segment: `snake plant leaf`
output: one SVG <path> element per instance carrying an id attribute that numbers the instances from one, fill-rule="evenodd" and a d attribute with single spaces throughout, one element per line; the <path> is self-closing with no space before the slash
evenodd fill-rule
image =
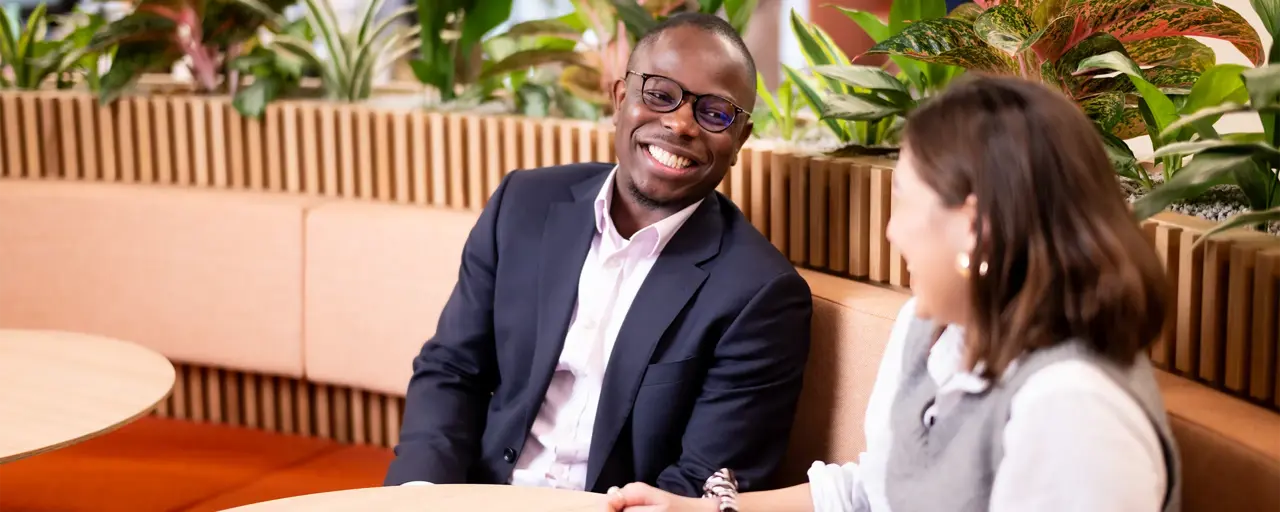
<path id="1" fill-rule="evenodd" d="M 982 39 L 990 45 L 1010 55 L 1015 55 L 1033 43 L 1038 31 L 1033 21 L 1023 10 L 1011 5 L 1001 4 L 985 11 L 974 20 L 973 29 Z"/>
<path id="2" fill-rule="evenodd" d="M 457 55 L 469 55 L 472 47 L 480 42 L 484 36 L 510 18 L 514 0 L 482 0 L 474 3 L 466 12 L 464 16 L 460 36 L 457 43 Z"/>
<path id="3" fill-rule="evenodd" d="M 572 65 L 565 68 L 557 81 L 560 86 L 574 96 L 595 105 L 605 105 L 610 102 L 610 98 L 606 91 L 601 90 L 601 76 L 598 70 L 591 67 L 579 65 Z"/>
<path id="4" fill-rule="evenodd" d="M 1250 153 L 1225 153 L 1214 150 L 1207 150 L 1198 154 L 1167 181 L 1136 201 L 1133 206 L 1133 213 L 1137 220 L 1144 220 L 1167 208 L 1175 202 L 1199 196 L 1211 187 L 1231 183 L 1235 171 L 1242 166 L 1255 166 L 1254 155 Z"/>
<path id="5" fill-rule="evenodd" d="M 1280 222 L 1280 206 L 1278 206 L 1267 210 L 1242 213 L 1231 217 L 1224 221 L 1219 223 L 1211 229 L 1205 232 L 1196 242 L 1192 244 L 1192 248 L 1199 246 L 1206 240 L 1214 236 L 1227 230 L 1238 228 L 1246 226 L 1258 225 L 1269 222 Z"/>
<path id="6" fill-rule="evenodd" d="M 741 34 L 745 34 L 748 24 L 758 5 L 758 0 L 725 0 L 723 2 L 725 13 L 731 25 Z M 705 8 L 702 12 L 708 12 Z"/>
<path id="7" fill-rule="evenodd" d="M 909 96 L 909 91 L 905 84 L 879 67 L 862 65 L 825 65 L 812 68 L 814 73 L 834 79 L 856 88 L 898 92 Z"/>
<path id="8" fill-rule="evenodd" d="M 891 34 L 901 33 L 909 25 L 925 20 L 942 18 L 947 15 L 946 0 L 912 0 L 910 1 L 892 1 L 890 7 L 888 28 Z"/>
<path id="9" fill-rule="evenodd" d="M 1251 154 L 1260 159 L 1273 159 L 1280 158 L 1280 151 L 1270 145 L 1263 142 L 1242 142 L 1219 139 L 1171 143 L 1161 148 L 1153 153 L 1153 158 L 1175 155 L 1190 155 L 1211 150 L 1225 154 Z"/>
<path id="10" fill-rule="evenodd" d="M 580 40 L 584 31 L 582 27 L 573 25 L 561 18 L 525 21 L 511 26 L 504 35 L 508 37 L 551 37 Z"/>
<path id="11" fill-rule="evenodd" d="M 1240 14 L 1226 6 L 1208 2 L 1134 0 L 1093 0 L 1086 2 L 1073 2 L 1056 18 L 1047 24 L 1045 35 L 1033 46 L 1038 56 L 1046 60 L 1055 60 L 1085 38 L 1098 33 L 1108 33 L 1125 43 L 1150 38 L 1172 36 L 1197 36 L 1220 39 L 1231 43 L 1255 65 L 1261 65 L 1265 56 L 1259 35 Z"/>
<path id="12" fill-rule="evenodd" d="M 877 44 L 867 51 L 868 54 L 886 54 L 901 55 L 925 62 L 954 65 L 970 69 L 998 73 L 1012 74 L 1015 69 L 1013 61 L 1006 55 L 983 41 L 966 22 L 949 18 L 936 18 L 911 24 L 903 31 Z"/>
<path id="13" fill-rule="evenodd" d="M 814 112 L 821 113 L 827 110 L 826 102 L 807 80 L 794 69 L 784 64 L 782 66 L 784 73 L 795 84 L 807 101 Z M 845 131 L 844 127 L 835 119 L 829 118 L 824 118 L 820 120 L 843 142 L 847 142 L 850 138 L 849 133 Z"/>
<path id="14" fill-rule="evenodd" d="M 878 43 L 886 39 L 892 34 L 888 25 L 882 21 L 875 14 L 865 11 L 836 6 L 838 10 L 844 14 L 864 30 L 874 43 Z"/>

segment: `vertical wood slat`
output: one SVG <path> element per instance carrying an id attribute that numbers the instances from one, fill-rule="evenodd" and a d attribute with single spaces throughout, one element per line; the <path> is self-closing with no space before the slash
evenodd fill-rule
<path id="1" fill-rule="evenodd" d="M 242 388 L 241 383 L 242 374 L 239 372 L 228 372 L 223 381 L 226 413 L 226 422 L 231 425 L 237 426 L 243 424 L 243 404 L 242 393 L 247 388 Z"/>
<path id="2" fill-rule="evenodd" d="M 9 177 L 23 177 L 27 175 L 24 168 L 23 147 L 24 131 L 20 128 L 26 115 L 22 110 L 16 94 L 0 94 L 0 121 L 4 121 L 0 126 L 0 150 L 3 150 L 3 160 L 0 164 L 5 169 L 4 176 Z"/>
<path id="3" fill-rule="evenodd" d="M 869 239 L 868 278 L 873 281 L 887 284 L 890 280 L 890 260 L 891 252 L 886 235 L 891 205 L 891 170 L 877 167 L 870 170 L 870 184 L 869 203 L 870 215 L 868 235 Z"/>
<path id="4" fill-rule="evenodd" d="M 230 102 L 223 105 L 226 126 L 227 142 L 226 146 L 227 154 L 227 186 L 237 190 L 245 188 L 247 181 L 248 164 L 247 159 L 247 143 L 245 131 L 245 120 Z"/>
<path id="5" fill-rule="evenodd" d="M 366 406 L 365 401 L 365 394 L 361 390 L 351 389 L 350 394 L 351 401 L 350 406 L 351 436 L 350 442 L 357 444 L 363 444 L 367 443 L 367 431 L 365 419 Z"/>
<path id="6" fill-rule="evenodd" d="M 134 98 L 124 98 L 112 105 L 116 116 L 115 120 L 118 139 L 117 153 L 119 160 L 119 173 L 121 181 L 128 183 L 140 180 L 145 168 L 149 169 L 152 163 L 149 140 L 143 141 L 144 130 L 149 139 L 149 115 L 145 115 L 142 110 L 147 104 Z"/>
<path id="7" fill-rule="evenodd" d="M 391 138 L 394 154 L 392 160 L 392 179 L 394 190 L 393 198 L 398 203 L 408 203 L 412 201 L 412 185 L 410 175 L 412 151 L 409 141 L 410 125 L 410 117 L 408 113 L 402 112 L 391 113 Z"/>
<path id="8" fill-rule="evenodd" d="M 829 178 L 831 160 L 824 157 L 813 158 L 810 165 L 809 180 L 809 241 L 808 264 L 817 268 L 828 268 L 828 243 L 830 239 L 830 233 L 828 221 L 831 217 L 829 204 L 830 194 Z"/>
<path id="9" fill-rule="evenodd" d="M 384 402 L 384 409 L 386 436 L 385 441 L 388 446 L 393 446 L 397 444 L 399 440 L 401 421 L 401 412 L 403 409 L 403 399 L 399 398 L 390 398 Z"/>
<path id="10" fill-rule="evenodd" d="M 187 385 L 187 402 L 189 417 L 192 421 L 203 422 L 206 418 L 206 407 L 204 379 L 204 368 L 192 365 L 187 365 L 184 373 Z"/>
<path id="11" fill-rule="evenodd" d="M 212 181 L 210 166 L 211 159 L 209 142 L 212 137 L 208 116 L 208 102 L 193 97 L 187 104 L 190 127 L 185 133 L 190 133 L 191 164 L 192 176 L 189 182 L 203 186 L 209 185 Z M 218 135 L 217 139 L 222 139 L 222 135 Z"/>
<path id="12" fill-rule="evenodd" d="M 296 411 L 295 416 L 297 420 L 297 433 L 304 436 L 313 436 L 313 428 L 312 428 L 315 412 L 312 406 L 312 394 L 314 385 L 306 381 L 297 381 L 297 392 L 295 398 Z"/>
<path id="13" fill-rule="evenodd" d="M 478 194 L 482 196 L 477 204 L 482 207 L 496 190 L 504 174 L 504 162 L 507 158 L 508 146 L 503 144 L 501 119 L 493 116 L 487 116 L 482 121 L 481 129 L 484 139 L 483 147 L 487 149 L 484 153 L 484 186 L 482 190 L 478 187 Z"/>
<path id="14" fill-rule="evenodd" d="M 1275 397 L 1277 382 L 1277 372 L 1280 372 L 1280 364 L 1277 360 L 1280 341 L 1280 248 L 1258 252 L 1255 260 L 1252 304 L 1253 308 L 1252 343 L 1249 373 L 1249 396 L 1256 400 L 1264 402 Z"/>
<path id="15" fill-rule="evenodd" d="M 363 199 L 371 199 L 375 197 L 374 185 L 375 159 L 373 143 L 373 112 L 364 109 L 352 108 L 350 110 L 354 120 L 355 134 L 355 166 L 351 169 L 354 175 L 357 189 L 354 194 L 349 194 L 349 197 L 357 197 Z"/>
<path id="16" fill-rule="evenodd" d="M 770 190 L 768 201 L 770 214 L 768 229 L 765 234 L 781 254 L 789 257 L 788 231 L 789 225 L 787 217 L 789 211 L 787 205 L 788 191 L 789 165 L 791 161 L 787 153 L 775 150 L 770 156 L 768 179 Z"/>
<path id="17" fill-rule="evenodd" d="M 49 178 L 66 176 L 65 170 L 67 165 L 75 165 L 69 162 L 63 162 L 61 150 L 61 123 L 58 114 L 58 97 L 45 93 L 39 97 L 39 134 L 37 140 L 43 162 L 43 171 L 39 176 Z"/>
<path id="18" fill-rule="evenodd" d="M 266 185 L 266 166 L 269 159 L 265 142 L 266 125 L 262 117 L 257 118 L 244 118 L 246 149 L 246 168 L 248 188 L 252 190 L 263 190 Z M 269 106 L 263 116 L 269 116 L 275 107 Z"/>
<path id="19" fill-rule="evenodd" d="M 1228 257 L 1229 265 L 1227 288 L 1226 336 L 1223 348 L 1224 385 L 1232 392 L 1247 394 L 1249 385 L 1250 329 L 1252 322 L 1252 307 L 1255 259 L 1258 248 L 1250 244 L 1234 244 L 1230 249 Z"/>
<path id="20" fill-rule="evenodd" d="M 261 416 L 262 428 L 271 431 L 279 431 L 276 378 L 272 376 L 263 376 L 260 380 Z"/>
<path id="21" fill-rule="evenodd" d="M 175 379 L 173 388 L 170 395 L 170 404 L 172 417 L 179 418 L 189 418 L 188 411 L 187 379 L 184 377 L 187 373 L 187 365 L 179 364 L 175 364 Z"/>
<path id="22" fill-rule="evenodd" d="M 280 378 L 278 388 L 279 404 L 277 412 L 280 420 L 280 431 L 289 434 L 296 433 L 295 402 L 297 380 Z"/>
<path id="23" fill-rule="evenodd" d="M 332 415 L 334 426 L 333 438 L 340 442 L 347 443 L 351 441 L 351 417 L 349 403 L 348 388 L 333 388 L 332 398 L 333 402 Z"/>
<path id="24" fill-rule="evenodd" d="M 504 116 L 501 120 L 501 137 L 502 153 L 503 157 L 501 167 L 501 172 L 503 176 L 521 167 L 520 154 L 520 132 L 518 119 L 513 116 Z M 495 190 L 497 185 L 492 186 Z M 492 189 L 489 194 L 492 195 Z"/>
<path id="25" fill-rule="evenodd" d="M 298 138 L 298 105 L 291 101 L 280 103 L 280 153 L 280 158 L 284 165 L 284 191 L 295 193 L 302 192 L 302 167 L 301 142 Z"/>
<path id="26" fill-rule="evenodd" d="M 317 110 L 321 155 L 320 164 L 322 180 L 321 193 L 330 197 L 339 197 L 342 193 L 340 176 L 341 170 L 341 163 L 338 156 L 340 149 L 338 139 L 338 121 L 339 111 L 331 105 L 325 104 Z"/>
<path id="27" fill-rule="evenodd" d="M 358 197 L 356 186 L 356 176 L 358 169 L 357 155 L 355 146 L 356 136 L 355 118 L 352 108 L 344 106 L 335 109 L 334 114 L 336 118 L 337 143 L 338 159 L 339 165 L 337 170 L 339 187 L 338 197 L 353 198 Z"/>
<path id="28" fill-rule="evenodd" d="M 110 181 L 101 171 L 104 166 L 102 155 L 106 147 L 110 146 L 114 138 L 110 130 L 103 130 L 97 119 L 99 109 L 93 97 L 88 95 L 78 95 L 68 98 L 74 102 L 77 116 L 77 125 L 79 129 L 79 156 L 82 169 L 82 176 L 88 179 Z"/>
<path id="29" fill-rule="evenodd" d="M 1157 255 L 1164 267 L 1170 288 L 1169 292 L 1171 297 L 1178 297 L 1180 264 L 1179 259 L 1181 255 L 1180 246 L 1182 230 L 1180 228 L 1164 225 L 1155 226 L 1154 243 Z M 1176 357 L 1175 350 L 1177 345 L 1176 334 L 1178 319 L 1176 315 L 1170 318 L 1164 331 L 1151 348 L 1151 360 L 1157 366 L 1164 369 L 1172 369 L 1175 365 Z"/>
<path id="30" fill-rule="evenodd" d="M 448 131 L 447 139 L 448 153 L 448 196 L 447 205 L 456 208 L 466 208 L 466 185 L 465 140 L 466 135 L 463 129 L 463 118 L 457 114 L 446 116 Z"/>
<path id="31" fill-rule="evenodd" d="M 520 125 L 521 133 L 521 168 L 528 169 L 536 168 L 542 166 L 539 156 L 539 138 L 540 132 L 538 122 L 531 118 L 523 118 Z"/>
<path id="32" fill-rule="evenodd" d="M 431 204 L 435 206 L 444 206 L 448 204 L 448 161 L 446 133 L 444 118 L 440 113 L 429 113 L 427 119 L 429 126 L 429 136 L 428 143 L 430 148 L 428 152 L 431 157 L 431 162 L 428 172 L 431 177 Z"/>
<path id="33" fill-rule="evenodd" d="M 1193 247 L 1201 235 L 1188 231 L 1183 231 L 1180 236 L 1177 281 L 1179 285 L 1176 296 L 1177 324 L 1175 330 L 1174 364 L 1178 373 L 1195 378 L 1199 373 L 1201 325 L 1201 306 L 1203 298 L 1203 290 L 1204 246 Z"/>
<path id="34" fill-rule="evenodd" d="M 321 115 L 322 106 L 315 104 L 307 104 L 300 109 L 297 115 L 300 133 L 301 163 L 302 190 L 309 194 L 323 194 L 328 182 L 322 180 L 324 160 L 322 154 L 331 150 L 320 145 Z"/>
<path id="35" fill-rule="evenodd" d="M 244 417 L 244 425 L 254 428 L 261 428 L 263 424 L 261 409 L 263 392 L 262 391 L 262 381 L 257 374 L 245 374 L 243 377 L 243 393 L 244 401 L 243 405 Z"/>
<path id="36" fill-rule="evenodd" d="M 772 161 L 772 155 L 769 151 L 757 148 L 752 151 L 749 170 L 750 174 L 750 187 L 749 185 L 751 221 L 758 231 L 767 237 L 769 232 L 770 214 L 769 210 L 770 206 L 770 183 L 769 174 Z"/>
<path id="37" fill-rule="evenodd" d="M 224 408 L 225 396 L 224 398 L 223 371 L 219 369 L 209 368 L 206 373 L 206 390 L 208 414 L 209 420 L 214 423 L 224 423 L 225 419 Z"/>
<path id="38" fill-rule="evenodd" d="M 212 102 L 208 106 L 210 143 L 210 184 L 218 188 L 226 188 L 230 182 L 229 175 L 231 166 L 228 148 L 230 139 L 228 125 L 228 112 L 235 112 L 228 101 L 222 100 Z"/>
<path id="39" fill-rule="evenodd" d="M 283 168 L 279 172 L 284 172 L 284 190 L 291 193 L 297 193 L 302 191 L 303 187 L 301 155 L 301 142 L 299 138 L 299 112 L 298 105 L 293 102 L 282 102 L 280 112 L 280 135 Z"/>
<path id="40" fill-rule="evenodd" d="M 283 104 L 273 104 L 267 106 L 263 127 L 264 145 L 264 150 L 266 157 L 266 165 L 264 171 L 266 179 L 266 190 L 277 191 L 283 190 L 285 186 L 284 174 L 286 173 L 284 157 L 280 139 L 283 133 L 284 117 Z"/>
<path id="41" fill-rule="evenodd" d="M 432 173 L 431 164 L 429 160 L 429 155 L 431 140 L 427 128 L 427 118 L 425 113 L 421 111 L 413 111 L 410 117 L 410 133 L 412 152 L 412 163 L 410 167 L 413 182 L 412 189 L 413 202 L 422 205 L 429 204 L 431 200 L 429 187 Z"/>
<path id="42" fill-rule="evenodd" d="M 333 438 L 334 427 L 333 423 L 331 394 L 333 390 L 330 386 L 320 385 L 315 388 L 314 393 L 315 409 L 316 413 L 315 422 L 315 429 L 317 437 L 328 438 Z"/>
<path id="43" fill-rule="evenodd" d="M 577 158 L 575 148 L 575 140 L 572 123 L 566 120 L 557 120 L 555 123 L 555 135 L 557 142 L 557 153 L 558 157 L 557 162 L 561 165 L 568 165 L 576 162 Z"/>
<path id="44" fill-rule="evenodd" d="M 383 403 L 386 397 L 382 395 L 369 393 L 366 411 L 366 415 L 369 424 L 367 442 L 372 445 L 377 446 L 386 446 L 385 441 L 385 435 L 386 433 L 384 424 L 386 419 L 383 413 L 384 407 Z"/>
<path id="45" fill-rule="evenodd" d="M 837 273 L 847 273 L 849 256 L 849 224 L 850 216 L 848 163 L 832 159 L 827 166 L 829 205 L 827 216 L 829 229 L 827 238 L 828 252 L 828 268 Z"/>
<path id="46" fill-rule="evenodd" d="M 466 207 L 473 210 L 480 210 L 486 200 L 484 182 L 486 173 L 483 147 L 485 140 L 482 122 L 479 116 L 473 115 L 467 115 L 463 118 L 466 141 L 466 174 L 465 181 Z M 499 148 L 495 146 L 489 149 L 490 155 L 495 155 Z"/>
<path id="47" fill-rule="evenodd" d="M 790 261 L 798 265 L 804 265 L 808 260 L 808 243 L 807 239 L 809 219 L 808 213 L 809 207 L 810 189 L 809 185 L 810 171 L 809 167 L 810 159 L 806 156 L 793 154 L 789 156 L 788 172 L 788 233 Z"/>
<path id="48" fill-rule="evenodd" d="M 56 176 L 68 179 L 78 180 L 86 177 L 80 157 L 81 138 L 77 125 L 77 110 L 74 96 L 64 94 L 50 95 L 44 99 L 52 104 L 57 113 L 56 123 L 57 127 L 55 133 L 59 141 L 57 153 L 60 165 L 50 168 L 51 176 Z M 47 142 L 55 139 L 42 139 Z"/>
<path id="49" fill-rule="evenodd" d="M 735 203 L 746 218 L 751 219 L 750 202 L 750 172 L 751 148 L 744 148 L 739 151 L 737 162 L 730 168 L 729 174 L 731 177 L 728 196 Z"/>
<path id="50" fill-rule="evenodd" d="M 576 137 L 576 141 L 577 155 L 576 160 L 579 162 L 590 162 L 594 161 L 593 140 L 595 131 L 593 127 L 584 123 L 574 125 L 574 133 Z"/>
<path id="51" fill-rule="evenodd" d="M 596 158 L 601 162 L 614 163 L 616 159 L 615 155 L 614 138 L 614 130 L 608 126 L 598 126 L 596 130 Z"/>
<path id="52" fill-rule="evenodd" d="M 169 99 L 169 105 L 172 117 L 171 122 L 173 149 L 173 163 L 174 179 L 169 182 L 189 186 L 193 181 L 193 160 L 191 148 L 191 141 L 195 138 L 192 133 L 193 127 L 189 112 L 190 100 L 185 97 L 176 96 Z"/>
<path id="53" fill-rule="evenodd" d="M 390 201 L 394 198 L 393 182 L 393 159 L 392 155 L 393 141 L 393 136 L 391 132 L 391 114 L 386 111 L 371 111 L 366 114 L 373 122 L 372 140 L 374 153 L 374 196 L 380 201 Z"/>
<path id="54" fill-rule="evenodd" d="M 25 157 L 24 165 L 26 169 L 26 177 L 31 178 L 44 177 L 43 164 L 40 141 L 41 135 L 39 119 L 41 115 L 40 104 L 34 94 L 26 94 L 21 97 L 21 107 L 23 114 L 21 130 L 24 134 L 24 152 Z"/>
<path id="55" fill-rule="evenodd" d="M 101 135 L 99 151 L 100 157 L 99 163 L 104 179 L 111 182 L 119 181 L 121 179 L 119 150 L 117 144 L 123 134 L 119 133 L 117 114 L 123 110 L 127 110 L 126 104 L 118 101 L 110 105 L 99 105 L 89 97 L 88 107 L 98 110 L 96 116 L 98 131 Z"/>
<path id="56" fill-rule="evenodd" d="M 1226 332 L 1226 322 L 1228 299 L 1225 295 L 1227 291 L 1231 241 L 1223 239 L 1209 239 L 1204 242 L 1204 249 L 1202 294 L 1199 378 L 1216 386 L 1223 383 L 1223 356 Z"/>
<path id="57" fill-rule="evenodd" d="M 556 124 L 550 120 L 543 120 L 538 125 L 539 134 L 537 139 L 540 144 L 539 149 L 539 156 L 540 166 L 547 167 L 556 165 L 558 161 L 557 156 L 557 137 Z"/>
<path id="58" fill-rule="evenodd" d="M 872 234 L 871 213 L 871 188 L 872 173 L 870 168 L 862 165 L 848 164 L 846 168 L 848 179 L 848 199 L 849 211 L 847 232 L 849 237 L 848 254 L 848 271 L 853 277 L 864 278 L 869 277 L 871 265 L 871 255 L 870 251 Z"/>

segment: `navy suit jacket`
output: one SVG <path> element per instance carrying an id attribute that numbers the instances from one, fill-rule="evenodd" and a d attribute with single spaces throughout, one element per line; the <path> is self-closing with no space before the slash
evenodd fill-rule
<path id="1" fill-rule="evenodd" d="M 787 446 L 808 352 L 812 300 L 807 283 L 726 197 L 714 192 L 705 199 L 663 250 L 627 312 L 607 365 L 590 447 L 586 490 L 597 492 L 638 480 L 686 496 L 700 495 L 704 480 L 721 467 L 734 468 L 744 489 L 762 488 L 780 463 Z M 595 230 L 593 201 L 613 165 L 577 164 L 509 173 L 491 197 L 465 244 L 458 280 L 438 322 L 437 331 L 414 360 L 399 443 L 384 483 L 391 486 L 420 479 L 434 483 L 508 483 L 554 372 L 575 305 L 580 272 Z"/>

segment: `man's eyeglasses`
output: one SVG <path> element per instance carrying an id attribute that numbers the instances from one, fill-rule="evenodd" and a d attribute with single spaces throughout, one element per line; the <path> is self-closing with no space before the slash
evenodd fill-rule
<path id="1" fill-rule="evenodd" d="M 676 110 L 684 103 L 685 97 L 690 96 L 694 98 L 692 105 L 695 120 L 704 129 L 710 132 L 719 133 L 730 127 L 740 113 L 751 115 L 727 99 L 711 94 L 695 94 L 685 89 L 672 79 L 658 75 L 648 74 L 628 70 L 627 75 L 636 75 L 642 78 L 641 89 L 641 98 L 645 105 L 655 112 L 666 113 Z"/>

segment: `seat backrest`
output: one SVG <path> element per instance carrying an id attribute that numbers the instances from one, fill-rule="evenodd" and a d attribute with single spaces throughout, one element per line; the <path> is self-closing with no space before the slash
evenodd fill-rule
<path id="1" fill-rule="evenodd" d="M 806 370 L 804 387 L 792 431 L 790 448 L 779 475 L 780 483 L 786 485 L 804 482 L 807 468 L 815 461 L 856 461 L 865 447 L 863 418 L 885 346 L 895 318 L 909 296 L 897 291 L 806 270 L 800 270 L 812 290 L 814 304 L 810 354 Z"/>
<path id="2" fill-rule="evenodd" d="M 302 376 L 302 220 L 305 207 L 317 200 L 298 196 L 166 186 L 15 180 L 0 180 L 0 326 L 77 331 L 135 341 L 176 361 L 295 377 Z"/>
<path id="3" fill-rule="evenodd" d="M 412 360 L 434 332 L 441 313 L 456 282 L 464 243 L 478 216 L 478 212 L 358 201 L 338 201 L 310 208 L 306 218 L 305 320 L 306 374 L 311 381 L 359 388 L 403 397 L 412 371 Z"/>

